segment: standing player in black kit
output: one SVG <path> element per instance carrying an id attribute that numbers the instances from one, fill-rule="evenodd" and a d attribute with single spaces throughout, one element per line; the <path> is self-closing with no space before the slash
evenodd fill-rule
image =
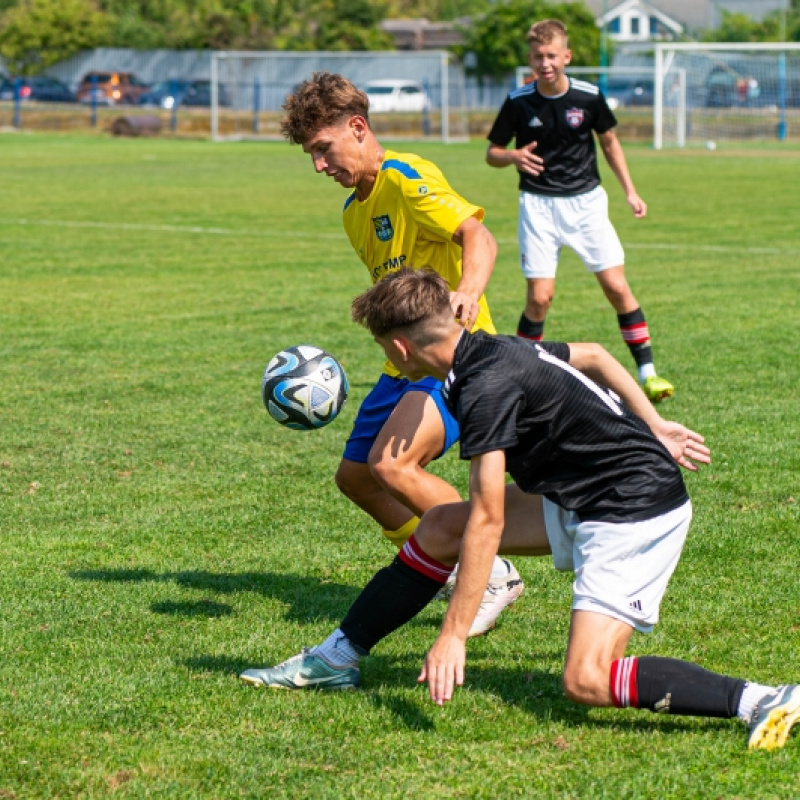
<path id="1" fill-rule="evenodd" d="M 606 160 L 619 181 L 635 217 L 644 218 L 648 208 L 639 196 L 629 173 L 623 150 L 613 130 L 617 122 L 597 86 L 568 77 L 564 71 L 571 59 L 566 27 L 554 19 L 533 24 L 527 36 L 530 46 L 529 61 L 537 79 L 509 94 L 488 136 L 487 164 L 496 167 L 515 166 L 519 172 L 520 204 L 518 234 L 522 270 L 528 284 L 526 305 L 518 325 L 518 335 L 536 341 L 542 341 L 546 315 L 554 296 L 556 270 L 562 245 L 571 247 L 595 276 L 617 315 L 621 333 L 636 362 L 639 380 L 648 398 L 655 403 L 673 394 L 673 385 L 655 372 L 648 327 L 643 313 L 626 280 L 623 248 L 608 215 L 608 197 L 600 184 L 594 138 L 595 133 Z M 507 149 L 512 139 L 516 137 L 516 149 Z"/>

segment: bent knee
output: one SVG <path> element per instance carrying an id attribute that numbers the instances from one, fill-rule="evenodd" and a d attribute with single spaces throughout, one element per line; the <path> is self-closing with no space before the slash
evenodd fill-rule
<path id="1" fill-rule="evenodd" d="M 567 698 L 576 703 L 586 705 L 607 705 L 609 694 L 609 672 L 596 667 L 592 668 L 584 665 L 580 667 L 566 668 L 562 676 L 562 684 L 564 692 Z"/>
<path id="2" fill-rule="evenodd" d="M 416 463 L 409 463 L 380 454 L 374 457 L 370 454 L 369 469 L 372 476 L 382 487 L 398 489 L 404 486 L 412 477 L 417 467 Z"/>
<path id="3" fill-rule="evenodd" d="M 415 532 L 416 540 L 424 552 L 442 562 L 450 564 L 457 561 L 468 514 L 468 504 L 462 503 L 451 503 L 433 507 L 426 512 Z"/>
<path id="4" fill-rule="evenodd" d="M 537 291 L 527 297 L 527 302 L 528 308 L 537 311 L 547 311 L 550 307 L 553 301 L 554 295 L 554 291 Z"/>
<path id="5" fill-rule="evenodd" d="M 433 507 L 426 511 L 424 517 L 425 523 L 418 532 L 427 538 L 435 535 L 439 541 L 450 540 L 456 542 L 456 551 L 459 549 L 468 518 L 469 508 L 468 503 L 448 503 Z"/>
<path id="6" fill-rule="evenodd" d="M 355 501 L 359 498 L 374 491 L 374 486 L 370 475 L 369 468 L 364 465 L 358 465 L 354 467 L 345 462 L 342 462 L 336 472 L 334 478 L 337 487 L 342 494 L 349 499 Z"/>

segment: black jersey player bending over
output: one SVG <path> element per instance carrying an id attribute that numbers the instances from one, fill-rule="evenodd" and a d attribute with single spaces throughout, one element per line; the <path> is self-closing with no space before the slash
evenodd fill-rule
<path id="1" fill-rule="evenodd" d="M 429 604 L 458 562 L 456 585 L 440 633 L 426 657 L 418 680 L 427 682 L 432 700 L 442 706 L 464 680 L 467 636 L 496 554 L 551 555 L 557 569 L 575 571 L 570 630 L 563 676 L 564 691 L 574 702 L 594 706 L 632 706 L 666 713 L 742 719 L 750 726 L 750 748 L 780 748 L 800 713 L 800 685 L 765 686 L 709 672 L 692 663 L 669 658 L 625 656 L 632 631 L 649 632 L 657 621 L 660 603 L 679 558 L 691 519 L 691 506 L 678 465 L 693 470 L 711 459 L 701 436 L 677 423 L 663 420 L 627 371 L 598 344 L 531 343 L 516 337 L 466 333 L 453 319 L 446 282 L 432 272 L 404 270 L 385 278 L 353 301 L 353 319 L 367 326 L 394 365 L 413 381 L 430 374 L 444 381 L 446 401 L 459 422 L 461 457 L 470 461 L 469 501 L 431 508 L 391 565 L 377 572 L 327 641 L 272 668 L 246 670 L 241 679 L 255 687 L 348 689 L 360 685 L 359 658 Z M 516 483 L 506 485 L 507 471 Z"/>

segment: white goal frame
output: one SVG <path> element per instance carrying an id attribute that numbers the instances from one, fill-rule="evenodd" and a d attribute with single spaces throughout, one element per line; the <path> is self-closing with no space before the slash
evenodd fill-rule
<path id="1" fill-rule="evenodd" d="M 325 70 L 342 74 L 359 86 L 373 79 L 409 79 L 423 84 L 430 96 L 430 108 L 418 113 L 375 114 L 370 117 L 373 126 L 382 138 L 437 140 L 447 143 L 467 141 L 469 137 L 465 79 L 462 65 L 448 51 L 325 52 L 213 51 L 210 63 L 211 98 L 210 119 L 212 141 L 267 139 L 281 139 L 277 120 L 281 114 L 281 103 L 296 85 L 316 71 Z M 266 124 L 261 124 L 264 116 L 269 117 Z"/>
<path id="2" fill-rule="evenodd" d="M 683 148 L 691 137 L 701 140 L 708 139 L 708 127 L 696 125 L 700 132 L 693 134 L 689 129 L 687 107 L 687 75 L 691 80 L 691 70 L 684 65 L 679 65 L 680 54 L 714 54 L 722 61 L 727 57 L 740 57 L 748 54 L 776 54 L 776 70 L 786 88 L 786 56 L 790 53 L 800 59 L 800 43 L 684 43 L 660 43 L 655 45 L 654 76 L 654 149 L 661 150 L 669 143 Z M 785 139 L 787 132 L 787 102 L 784 91 L 783 100 L 768 110 L 775 119 L 773 138 Z M 676 83 L 676 102 L 669 102 L 665 88 Z M 750 117 L 764 116 L 767 110 L 753 108 L 748 110 Z M 739 138 L 734 127 L 725 133 L 716 133 L 714 137 L 724 135 L 734 139 Z M 735 109 L 729 115 L 735 118 Z M 672 107 L 676 109 L 673 117 Z"/>

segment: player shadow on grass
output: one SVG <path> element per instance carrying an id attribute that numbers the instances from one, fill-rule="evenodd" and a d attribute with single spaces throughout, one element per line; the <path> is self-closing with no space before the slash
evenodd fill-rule
<path id="1" fill-rule="evenodd" d="M 562 690 L 560 673 L 526 666 L 511 668 L 491 666 L 491 656 L 487 655 L 483 663 L 468 665 L 465 686 L 457 690 L 448 715 L 468 713 L 480 695 L 510 706 L 515 706 L 532 717 L 546 723 L 552 721 L 577 729 L 586 727 L 636 733 L 640 735 L 697 732 L 708 729 L 729 729 L 736 721 L 645 714 L 635 709 L 614 710 L 601 716 L 592 708 L 575 704 L 567 699 Z M 424 732 L 435 731 L 442 711 L 429 700 L 427 686 L 417 684 L 417 677 L 425 654 L 418 652 L 399 656 L 374 654 L 361 663 L 363 686 L 358 695 L 367 699 L 376 709 L 387 711 L 395 720 L 399 728 Z M 224 656 L 201 656 L 185 659 L 181 662 L 192 674 L 215 672 L 235 678 L 245 669 L 263 661 L 275 663 L 281 658 L 279 654 L 262 653 L 259 657 L 239 658 Z M 242 686 L 242 691 L 254 694 L 253 702 L 268 702 L 271 691 L 256 692 L 250 687 Z M 543 660 L 552 661 L 552 654 L 539 654 Z M 529 744 L 544 745 L 549 744 L 543 739 Z M 535 664 L 538 655 L 533 653 L 530 664 Z M 462 697 L 467 700 L 466 710 L 460 701 Z"/>
<path id="2" fill-rule="evenodd" d="M 206 596 L 196 601 L 184 599 L 161 601 L 151 604 L 150 610 L 154 613 L 188 617 L 220 617 L 237 613 L 236 609 L 228 603 L 221 602 L 219 596 L 250 593 L 273 598 L 284 604 L 283 618 L 290 622 L 304 623 L 326 621 L 336 625 L 340 622 L 360 592 L 362 587 L 337 583 L 318 577 L 288 573 L 253 572 L 231 573 L 216 573 L 199 570 L 160 573 L 149 569 L 131 568 L 73 570 L 69 575 L 76 580 L 110 583 L 172 583 L 182 588 L 201 591 Z M 441 608 L 425 612 L 406 626 L 428 627 L 439 624 L 444 610 L 443 604 Z"/>
<path id="3" fill-rule="evenodd" d="M 358 595 L 361 588 L 332 582 L 315 577 L 286 573 L 282 574 L 265 572 L 217 573 L 199 570 L 160 573 L 149 569 L 126 568 L 74 570 L 68 574 L 76 580 L 110 583 L 172 583 L 182 588 L 201 591 L 207 595 L 231 595 L 249 592 L 276 599 L 286 604 L 285 618 L 290 621 L 309 622 L 323 619 L 338 622 Z M 154 613 L 197 616 L 202 616 L 204 608 L 210 618 L 234 613 L 233 606 L 208 596 L 196 602 L 182 600 L 153 603 L 150 608 Z"/>
<path id="4" fill-rule="evenodd" d="M 534 668 L 537 660 L 552 661 L 554 654 L 534 654 L 523 660 L 531 664 L 512 668 L 493 665 L 491 654 L 468 662 L 464 687 L 456 690 L 453 707 L 457 709 L 459 696 L 463 693 L 499 698 L 503 704 L 515 706 L 530 716 L 543 721 L 551 720 L 577 728 L 587 727 L 632 732 L 643 734 L 650 732 L 659 734 L 697 731 L 699 729 L 727 729 L 736 725 L 736 721 L 646 714 L 637 709 L 616 709 L 601 717 L 594 708 L 573 703 L 563 694 L 560 671 Z M 405 715 L 396 711 L 408 706 L 419 715 L 421 710 L 398 697 L 398 690 L 418 688 L 425 702 L 429 704 L 427 686 L 418 685 L 417 680 L 424 654 L 401 658 L 373 656 L 361 664 L 365 689 L 376 706 L 385 707 L 405 723 Z M 424 716 L 434 724 L 439 711 L 431 704 L 430 713 Z"/>
<path id="5" fill-rule="evenodd" d="M 520 654 L 524 666 L 508 667 L 494 665 L 492 654 L 473 644 L 470 648 L 465 687 L 456 691 L 456 708 L 459 694 L 467 692 L 491 695 L 540 719 L 555 719 L 577 727 L 585 725 L 632 731 L 639 733 L 697 730 L 699 722 L 687 717 L 668 717 L 623 710 L 604 717 L 590 716 L 591 708 L 572 703 L 562 693 L 560 672 L 535 668 L 536 662 L 559 663 L 564 651 L 556 648 L 549 652 Z M 69 573 L 72 579 L 110 583 L 173 583 L 177 586 L 201 591 L 207 595 L 250 592 L 279 600 L 288 606 L 283 613 L 286 620 L 302 623 L 318 623 L 325 620 L 337 625 L 360 592 L 360 587 L 334 583 L 316 577 L 262 572 L 218 573 L 203 571 L 157 572 L 147 569 L 119 568 L 115 569 L 77 570 Z M 379 651 L 362 662 L 364 691 L 375 706 L 387 709 L 403 727 L 420 731 L 434 728 L 438 710 L 432 704 L 429 711 L 403 697 L 403 691 L 410 688 L 427 696 L 427 688 L 416 683 L 425 652 L 410 652 L 399 657 L 382 655 Z M 191 673 L 216 672 L 236 678 L 240 672 L 256 664 L 276 663 L 291 654 L 260 652 L 240 657 L 200 655 L 181 660 Z M 207 596 L 197 601 L 161 601 L 150 605 L 152 613 L 191 617 L 219 617 L 236 613 L 231 605 Z M 444 604 L 435 604 L 406 625 L 430 628 L 432 644 L 444 611 Z M 728 728 L 731 721 L 703 719 L 703 727 Z"/>

